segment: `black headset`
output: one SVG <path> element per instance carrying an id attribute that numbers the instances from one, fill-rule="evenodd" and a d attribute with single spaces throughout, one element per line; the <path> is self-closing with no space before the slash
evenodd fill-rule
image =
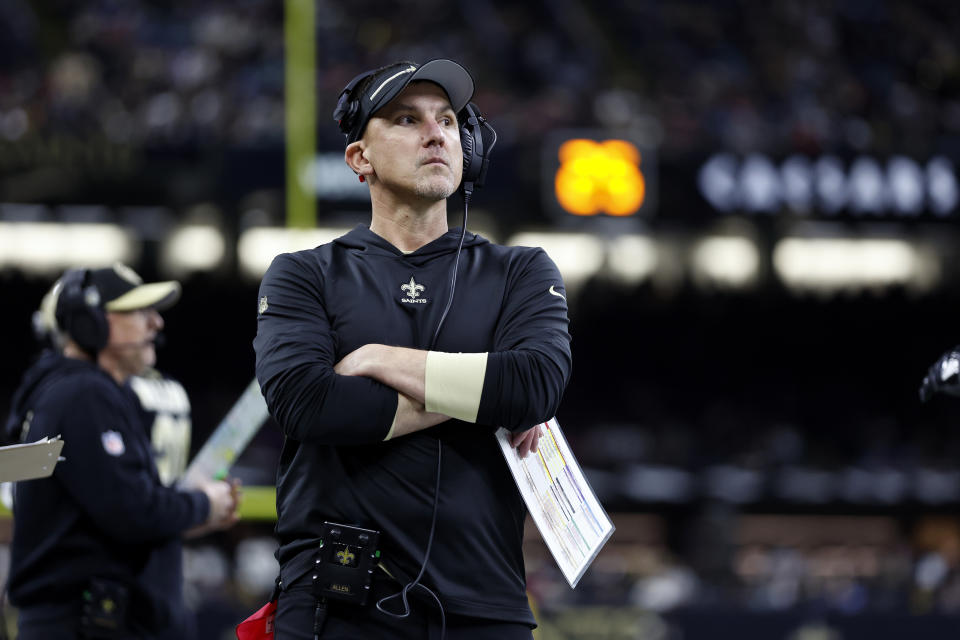
<path id="1" fill-rule="evenodd" d="M 109 326 L 101 295 L 97 287 L 90 280 L 90 271 L 86 269 L 69 269 L 61 278 L 61 290 L 56 302 L 55 317 L 58 328 L 67 334 L 86 352 L 94 355 L 106 346 L 109 336 Z"/>
<path id="2" fill-rule="evenodd" d="M 333 119 L 336 121 L 341 132 L 345 134 L 348 142 L 353 129 L 357 124 L 356 119 L 359 113 L 360 107 L 360 99 L 353 96 L 354 90 L 358 84 L 367 78 L 375 74 L 375 71 L 367 71 L 356 76 L 345 86 L 340 95 L 336 106 L 333 113 Z"/>
<path id="3" fill-rule="evenodd" d="M 474 184 L 478 187 L 483 187 L 489 163 L 489 154 L 496 142 L 496 132 L 481 114 L 476 104 L 469 102 L 457 116 L 460 127 L 460 136 L 463 153 L 463 188 L 471 192 Z M 488 140 L 484 139 L 484 128 L 489 132 Z"/>
<path id="4" fill-rule="evenodd" d="M 460 138 L 463 154 L 463 167 L 461 187 L 468 198 L 474 186 L 483 187 L 489 163 L 489 155 L 497 139 L 496 132 L 482 115 L 475 103 L 469 102 L 457 115 L 460 132 Z M 341 92 L 333 117 L 337 122 L 340 130 L 349 139 L 355 133 L 354 129 L 359 125 L 360 101 L 361 96 L 354 96 L 356 86 L 368 77 L 374 75 L 376 71 L 367 71 L 352 79 Z M 484 130 L 488 132 L 484 140 Z"/>

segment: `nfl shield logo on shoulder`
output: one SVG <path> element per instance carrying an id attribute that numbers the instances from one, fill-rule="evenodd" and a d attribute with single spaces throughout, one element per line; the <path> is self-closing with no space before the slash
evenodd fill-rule
<path id="1" fill-rule="evenodd" d="M 118 431 L 109 430 L 101 434 L 102 443 L 105 451 L 112 456 L 121 456 L 125 451 L 125 444 L 121 435 Z"/>

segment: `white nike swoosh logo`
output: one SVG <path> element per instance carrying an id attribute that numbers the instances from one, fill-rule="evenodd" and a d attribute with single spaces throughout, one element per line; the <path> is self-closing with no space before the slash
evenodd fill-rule
<path id="1" fill-rule="evenodd" d="M 565 300 L 566 302 L 566 299 L 564 295 L 560 293 L 555 290 L 553 285 L 551 285 L 548 290 L 549 293 Z"/>

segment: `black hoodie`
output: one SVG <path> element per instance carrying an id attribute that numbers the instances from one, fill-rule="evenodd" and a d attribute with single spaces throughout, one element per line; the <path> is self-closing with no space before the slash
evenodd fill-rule
<path id="1" fill-rule="evenodd" d="M 113 578 L 136 584 L 150 556 L 189 528 L 206 521 L 209 503 L 201 491 L 183 492 L 164 486 L 160 481 L 134 395 L 93 363 L 46 351 L 27 372 L 14 397 L 13 408 L 5 427 L 8 437 L 17 441 L 31 442 L 59 435 L 64 441 L 62 456 L 51 477 L 15 483 L 14 497 L 14 525 L 9 582 L 10 601 L 20 608 L 76 607 L 91 577 Z"/>
<path id="2" fill-rule="evenodd" d="M 438 443 L 442 443 L 442 469 L 437 527 L 423 583 L 437 592 L 447 611 L 462 615 L 535 624 L 527 603 L 521 543 L 526 511 L 493 434 L 498 426 L 523 431 L 554 416 L 571 371 L 566 295 L 558 269 L 541 249 L 497 246 L 476 234 L 465 234 L 454 299 L 435 346 L 430 345 L 450 292 L 451 271 L 460 235 L 458 228 L 407 255 L 362 225 L 334 241 L 311 250 L 277 256 L 264 277 L 259 294 L 258 332 L 254 341 L 257 376 L 271 412 L 287 435 L 278 469 L 278 559 L 282 566 L 315 547 L 324 519 L 380 530 L 384 562 L 396 576 L 416 576 L 422 562 L 432 515 Z M 332 367 L 353 350 L 370 343 L 449 352 L 489 353 L 476 425 L 452 419 L 433 428 L 384 442 L 397 408 L 397 392 L 371 378 L 337 375 Z"/>

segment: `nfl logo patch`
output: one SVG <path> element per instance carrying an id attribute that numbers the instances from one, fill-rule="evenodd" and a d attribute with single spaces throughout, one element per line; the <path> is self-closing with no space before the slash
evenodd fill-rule
<path id="1" fill-rule="evenodd" d="M 125 445 L 121 434 L 116 431 L 110 430 L 103 433 L 101 437 L 103 446 L 106 452 L 113 456 L 121 456 L 125 451 Z"/>

